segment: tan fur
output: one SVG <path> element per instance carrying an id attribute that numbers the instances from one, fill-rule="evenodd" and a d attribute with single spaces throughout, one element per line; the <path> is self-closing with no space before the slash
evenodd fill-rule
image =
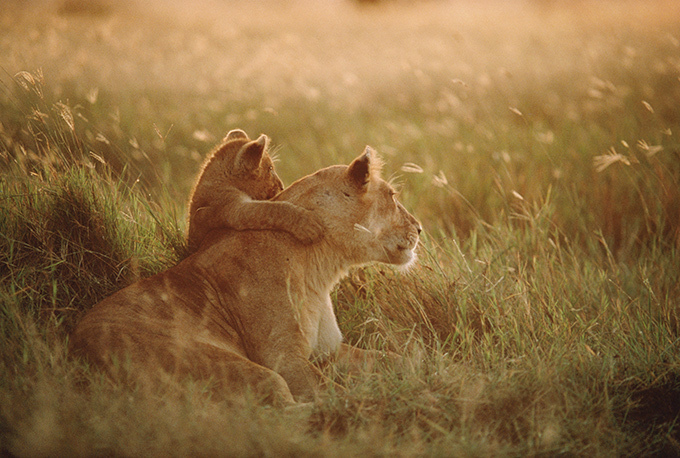
<path id="1" fill-rule="evenodd" d="M 297 181 L 275 198 L 275 202 L 287 202 L 317 213 L 326 228 L 324 239 L 307 246 L 285 232 L 216 230 L 211 232 L 198 251 L 171 269 L 133 284 L 104 300 L 87 313 L 70 336 L 70 351 L 85 357 L 114 376 L 124 373 L 137 379 L 188 376 L 197 379 L 214 379 L 217 393 L 230 397 L 252 390 L 273 403 L 284 403 L 312 398 L 325 380 L 310 359 L 340 358 L 352 363 L 375 355 L 343 344 L 329 293 L 350 267 L 375 261 L 407 266 L 414 260 L 420 225 L 394 197 L 394 191 L 379 175 L 374 151 L 368 149 L 348 166 L 332 166 Z"/>
<path id="2" fill-rule="evenodd" d="M 209 232 L 220 227 L 232 228 L 238 230 L 282 230 L 290 233 L 304 243 L 310 243 L 318 240 L 323 235 L 323 227 L 318 218 L 313 213 L 286 202 L 266 202 L 283 189 L 283 184 L 274 170 L 273 162 L 267 151 L 267 136 L 261 135 L 256 141 L 251 141 L 243 131 L 237 129 L 229 132 L 223 141 L 207 158 L 190 197 L 189 214 L 188 246 L 190 252 L 196 251 Z"/>

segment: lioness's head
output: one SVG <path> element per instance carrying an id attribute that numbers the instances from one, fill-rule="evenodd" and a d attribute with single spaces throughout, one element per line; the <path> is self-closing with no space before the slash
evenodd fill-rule
<path id="1" fill-rule="evenodd" d="M 256 140 L 250 140 L 243 130 L 236 129 L 229 132 L 204 169 L 203 174 L 219 174 L 220 176 L 214 176 L 205 177 L 206 180 L 214 180 L 237 188 L 256 200 L 264 200 L 272 198 L 283 189 L 283 183 L 275 172 L 272 159 L 267 151 L 268 138 L 264 135 L 260 135 Z"/>
<path id="2" fill-rule="evenodd" d="M 395 190 L 384 180 L 380 177 L 381 162 L 373 148 L 366 147 L 365 151 L 348 166 L 342 165 L 328 167 L 297 181 L 277 196 L 275 200 L 286 200 L 317 213 L 326 227 L 325 241 L 334 244 L 355 263 L 363 263 L 375 261 L 399 265 L 409 265 L 416 257 L 415 251 L 421 230 L 420 223 L 397 201 Z"/>

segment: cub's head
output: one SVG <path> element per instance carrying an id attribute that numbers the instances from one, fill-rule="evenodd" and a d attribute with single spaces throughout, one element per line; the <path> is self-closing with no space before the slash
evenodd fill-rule
<path id="1" fill-rule="evenodd" d="M 236 129 L 229 132 L 222 143 L 212 155 L 204 167 L 202 178 L 206 183 L 214 183 L 224 187 L 229 186 L 234 187 L 256 200 L 264 200 L 272 198 L 283 189 L 283 184 L 274 170 L 273 161 L 267 151 L 268 138 L 263 134 L 255 140 L 250 140 L 243 130 Z"/>
<path id="2" fill-rule="evenodd" d="M 276 200 L 286 200 L 317 213 L 326 227 L 325 242 L 335 245 L 336 251 L 347 257 L 348 262 L 358 264 L 375 261 L 399 265 L 408 265 L 414 261 L 416 256 L 415 251 L 421 230 L 420 224 L 401 204 L 397 199 L 395 190 L 380 177 L 381 162 L 374 150 L 367 146 L 365 151 L 348 166 L 341 165 L 328 167 L 297 181 L 277 196 Z"/>

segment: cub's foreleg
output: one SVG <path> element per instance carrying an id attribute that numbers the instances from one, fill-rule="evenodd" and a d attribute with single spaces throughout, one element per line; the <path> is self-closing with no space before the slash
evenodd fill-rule
<path id="1" fill-rule="evenodd" d="M 220 212 L 219 218 L 223 220 L 226 226 L 239 230 L 278 230 L 288 232 L 301 242 L 307 244 L 318 241 L 323 235 L 324 227 L 319 217 L 313 212 L 284 201 L 279 202 L 250 200 L 246 197 L 241 200 L 238 205 L 232 205 Z"/>

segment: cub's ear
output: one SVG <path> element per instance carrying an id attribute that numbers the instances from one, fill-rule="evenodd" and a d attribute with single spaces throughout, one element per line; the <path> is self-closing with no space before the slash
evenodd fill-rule
<path id="1" fill-rule="evenodd" d="M 229 131 L 227 135 L 224 139 L 224 141 L 229 141 L 237 139 L 242 139 L 249 140 L 247 135 L 243 130 L 239 129 L 236 129 Z"/>
<path id="2" fill-rule="evenodd" d="M 366 190 L 371 177 L 371 163 L 377 152 L 367 145 L 362 155 L 353 160 L 346 173 L 351 184 L 358 189 L 362 191 Z"/>
<path id="3" fill-rule="evenodd" d="M 263 133 L 257 140 L 246 143 L 239 151 L 236 156 L 235 165 L 239 170 L 252 171 L 259 167 L 263 155 L 266 149 L 268 138 Z"/>

